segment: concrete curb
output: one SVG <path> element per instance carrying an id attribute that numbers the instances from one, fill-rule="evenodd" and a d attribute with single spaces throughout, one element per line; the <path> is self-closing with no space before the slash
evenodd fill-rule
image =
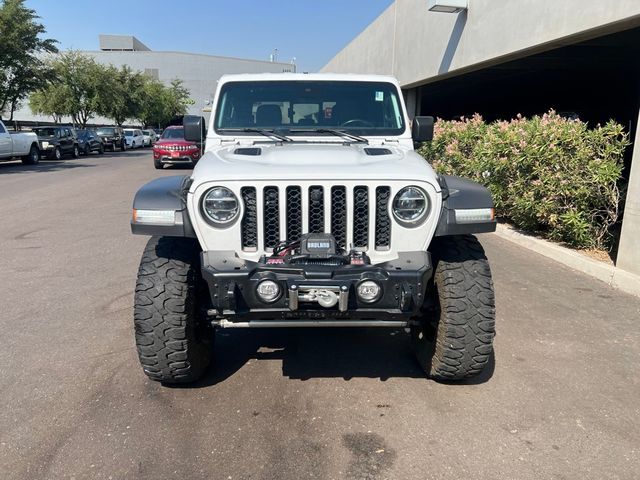
<path id="1" fill-rule="evenodd" d="M 520 233 L 509 226 L 498 224 L 496 234 L 500 237 L 518 245 L 524 247 L 569 267 L 591 276 L 631 295 L 640 296 L 640 276 L 631 273 L 599 261 L 590 258 L 580 253 L 542 239 Z"/>

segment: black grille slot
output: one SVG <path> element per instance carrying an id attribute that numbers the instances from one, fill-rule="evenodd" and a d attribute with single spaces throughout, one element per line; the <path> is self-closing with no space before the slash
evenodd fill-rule
<path id="1" fill-rule="evenodd" d="M 257 249 L 258 245 L 257 230 L 257 208 L 256 189 L 253 187 L 243 187 L 241 190 L 241 195 L 244 206 L 244 213 L 241 224 L 242 249 Z"/>
<path id="2" fill-rule="evenodd" d="M 324 190 L 322 186 L 311 186 L 309 189 L 309 233 L 320 233 L 324 232 Z"/>
<path id="3" fill-rule="evenodd" d="M 278 188 L 274 186 L 268 186 L 264 188 L 264 211 L 264 249 L 273 248 L 279 243 L 279 230 L 280 226 L 279 217 L 279 196 Z"/>
<path id="4" fill-rule="evenodd" d="M 346 236 L 347 232 L 347 213 L 346 190 L 345 186 L 335 186 L 331 188 L 331 232 L 336 240 L 338 246 L 344 249 L 347 248 Z"/>
<path id="5" fill-rule="evenodd" d="M 299 240 L 302 233 L 302 207 L 301 188 L 298 186 L 289 186 L 286 190 L 287 203 L 286 208 L 287 215 L 286 220 L 287 241 L 295 241 Z"/>
<path id="6" fill-rule="evenodd" d="M 391 224 L 388 212 L 388 208 L 390 197 L 390 188 L 386 186 L 382 186 L 376 188 L 376 207 L 375 230 L 375 245 L 376 249 L 384 250 L 390 248 Z"/>
<path id="7" fill-rule="evenodd" d="M 368 191 L 366 186 L 358 186 L 354 188 L 354 198 L 353 211 L 354 215 L 353 224 L 353 243 L 354 247 L 365 248 L 368 246 L 368 237 L 369 209 Z"/>

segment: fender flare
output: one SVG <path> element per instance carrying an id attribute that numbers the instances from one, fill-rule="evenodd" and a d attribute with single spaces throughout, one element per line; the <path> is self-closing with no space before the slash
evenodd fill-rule
<path id="1" fill-rule="evenodd" d="M 135 195 L 133 203 L 133 215 L 131 221 L 131 230 L 133 234 L 157 236 L 186 237 L 197 238 L 189 216 L 186 203 L 186 195 L 191 183 L 190 176 L 169 176 L 156 179 L 142 186 Z M 174 212 L 173 216 L 169 215 L 170 219 L 155 220 L 143 217 L 142 212 L 161 212 L 166 215 L 170 212 Z"/>
<path id="2" fill-rule="evenodd" d="M 468 234 L 494 232 L 496 228 L 496 222 L 493 212 L 494 204 L 489 190 L 479 183 L 460 177 L 445 175 L 439 175 L 438 180 L 442 190 L 443 204 L 438 224 L 434 236 L 462 235 Z M 481 220 L 460 222 L 457 217 L 456 211 L 482 210 L 491 212 L 488 218 Z"/>

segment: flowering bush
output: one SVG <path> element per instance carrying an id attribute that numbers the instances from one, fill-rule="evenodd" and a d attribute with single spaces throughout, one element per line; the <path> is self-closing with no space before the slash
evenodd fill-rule
<path id="1" fill-rule="evenodd" d="M 495 201 L 497 214 L 511 221 L 521 229 L 545 234 L 549 238 L 565 242 L 576 247 L 611 249 L 611 228 L 618 219 L 621 194 L 619 189 L 625 148 L 629 145 L 628 136 L 621 125 L 611 121 L 605 125 L 590 129 L 584 121 L 566 119 L 551 111 L 546 114 L 527 119 L 520 116 L 510 121 L 499 121 L 488 124 L 478 115 L 459 121 L 436 121 L 434 140 L 422 145 L 419 151 L 439 173 L 463 176 L 476 180 L 489 188 Z"/>

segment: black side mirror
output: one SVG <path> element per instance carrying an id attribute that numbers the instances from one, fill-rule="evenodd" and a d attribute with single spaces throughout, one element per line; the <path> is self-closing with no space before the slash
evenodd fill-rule
<path id="1" fill-rule="evenodd" d="M 199 143 L 203 142 L 206 136 L 205 120 L 202 116 L 189 115 L 185 115 L 183 118 L 184 136 L 185 140 Z"/>
<path id="2" fill-rule="evenodd" d="M 418 116 L 413 119 L 412 128 L 412 137 L 415 142 L 424 142 L 433 140 L 434 130 L 434 117 L 428 116 Z"/>

